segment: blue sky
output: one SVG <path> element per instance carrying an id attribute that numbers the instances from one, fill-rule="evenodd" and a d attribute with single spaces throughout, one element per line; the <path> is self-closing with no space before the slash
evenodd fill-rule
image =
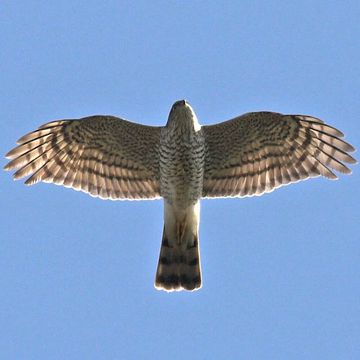
<path id="1" fill-rule="evenodd" d="M 5 359 L 282 359 L 360 359 L 360 237 L 359 233 L 360 207 L 359 166 L 354 166 L 352 176 L 342 176 L 339 181 L 315 179 L 282 188 L 268 195 L 255 198 L 202 201 L 200 236 L 204 287 L 196 293 L 167 293 L 156 291 L 153 286 L 163 225 L 162 202 L 111 202 L 92 198 L 82 193 L 47 184 L 28 187 L 11 179 L 11 174 L 3 172 L 0 177 L 0 288 L 0 358 Z M 5 154 L 20 136 L 51 120 L 80 117 L 92 114 L 112 114 L 150 125 L 164 125 L 173 102 L 184 97 L 193 105 L 201 124 L 210 124 L 228 119 L 245 112 L 263 110 L 314 115 L 341 129 L 349 142 L 359 149 L 360 79 L 359 20 L 360 6 L 358 1 L 311 1 L 62 1 L 7 1 L 0 4 L 1 154 Z"/>

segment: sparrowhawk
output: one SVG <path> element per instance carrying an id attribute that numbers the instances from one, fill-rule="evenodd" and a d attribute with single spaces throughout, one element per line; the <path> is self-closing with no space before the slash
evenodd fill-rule
<path id="1" fill-rule="evenodd" d="M 273 112 L 252 112 L 215 125 L 200 126 L 192 107 L 184 100 L 179 100 L 172 106 L 166 126 L 160 127 L 140 125 L 117 117 L 100 115 L 87 117 L 81 119 L 53 121 L 20 138 L 16 147 L 5 155 L 12 160 L 5 166 L 6 170 L 17 169 L 14 175 L 15 180 L 30 175 L 25 183 L 31 185 L 41 181 L 50 182 L 83 191 L 93 196 L 112 200 L 133 199 L 164 199 L 164 228 L 155 282 L 155 288 L 167 290 L 194 290 L 201 287 L 201 277 L 199 247 L 200 198 L 205 198 L 254 196 L 269 192 L 280 186 L 321 175 L 331 179 L 337 178 L 333 170 L 348 174 L 352 171 L 343 163 L 355 164 L 356 160 L 348 153 L 354 151 L 354 147 L 342 140 L 343 133 L 315 117 L 300 115 L 285 115 Z"/>

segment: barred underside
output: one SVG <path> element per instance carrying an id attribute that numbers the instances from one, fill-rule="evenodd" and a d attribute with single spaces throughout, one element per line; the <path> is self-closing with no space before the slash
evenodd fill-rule
<path id="1" fill-rule="evenodd" d="M 356 149 L 342 139 L 343 133 L 315 117 L 300 115 L 286 115 L 270 112 L 249 113 L 219 124 L 201 127 L 190 105 L 184 101 L 177 101 L 172 108 L 167 125 L 161 128 L 137 124 L 111 116 L 92 116 L 81 119 L 53 121 L 20 138 L 17 146 L 5 155 L 11 161 L 5 166 L 5 170 L 15 169 L 14 180 L 29 176 L 25 183 L 31 185 L 40 181 L 50 182 L 79 190 L 104 199 L 154 199 L 163 196 L 165 200 L 165 223 L 155 283 L 156 288 L 168 291 L 181 290 L 195 290 L 201 287 L 201 277 L 198 230 L 200 211 L 199 198 L 238 197 L 258 195 L 272 191 L 280 186 L 321 175 L 330 179 L 336 179 L 335 171 L 346 174 L 352 171 L 344 164 L 355 164 L 356 160 L 349 154 Z"/>
<path id="2" fill-rule="evenodd" d="M 343 135 L 340 131 L 326 124 L 314 117 L 298 115 L 285 115 L 268 112 L 259 112 L 246 114 L 232 120 L 211 126 L 204 126 L 203 130 L 207 147 L 206 152 L 203 191 L 203 197 L 240 197 L 258 195 L 271 191 L 280 186 L 321 175 L 330 179 L 338 179 L 333 170 L 349 175 L 351 171 L 344 163 L 355 164 L 356 160 L 347 153 L 355 150 L 351 145 L 341 139 Z"/>
<path id="3" fill-rule="evenodd" d="M 200 264 L 199 243 L 198 234 L 193 235 L 192 238 L 185 239 L 181 242 L 175 239 L 169 239 L 167 236 L 164 228 L 162 241 L 158 265 L 155 282 L 155 287 L 160 290 L 164 290 L 169 292 L 174 291 L 186 290 L 191 291 L 199 289 L 201 286 L 201 273 Z"/>
<path id="4" fill-rule="evenodd" d="M 17 169 L 14 175 L 14 180 L 31 175 L 24 183 L 31 185 L 40 181 L 50 182 L 86 192 L 93 196 L 105 199 L 151 199 L 160 197 L 158 161 L 158 149 L 160 138 L 160 128 L 141 125 L 110 116 L 92 116 L 78 120 L 66 120 L 56 121 L 43 125 L 39 129 L 24 136 L 18 140 L 18 146 L 5 155 L 12 160 L 5 166 L 5 170 Z"/>

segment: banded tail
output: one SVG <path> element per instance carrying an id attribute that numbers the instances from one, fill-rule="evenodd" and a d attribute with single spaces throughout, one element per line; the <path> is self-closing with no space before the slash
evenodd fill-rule
<path id="1" fill-rule="evenodd" d="M 155 282 L 155 288 L 167 291 L 176 291 L 185 290 L 192 291 L 201 288 L 201 275 L 198 230 L 198 204 L 194 206 L 189 207 L 181 217 L 175 215 L 166 203 L 165 205 L 165 222 L 161 247 Z"/>

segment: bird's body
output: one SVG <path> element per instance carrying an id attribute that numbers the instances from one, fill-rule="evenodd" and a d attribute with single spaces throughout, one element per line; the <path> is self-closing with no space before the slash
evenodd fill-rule
<path id="1" fill-rule="evenodd" d="M 93 116 L 77 120 L 61 120 L 45 124 L 35 131 L 20 138 L 17 146 L 6 155 L 11 161 L 5 166 L 5 170 L 18 169 L 14 175 L 15 180 L 30 175 L 25 183 L 30 185 L 39 181 L 50 182 L 80 190 L 104 199 L 164 199 L 164 229 L 155 283 L 156 287 L 167 291 L 198 289 L 201 285 L 199 240 L 200 199 L 205 198 L 253 196 L 272 191 L 280 186 L 321 175 L 331 179 L 337 178 L 332 169 L 346 174 L 352 171 L 343 164 L 357 161 L 347 153 L 354 151 L 353 147 L 340 138 L 344 136 L 340 131 L 311 116 L 297 115 L 285 115 L 269 112 L 249 113 L 215 125 L 201 127 L 191 106 L 186 101 L 182 100 L 173 104 L 166 127 L 145 126 L 111 116 Z"/>
<path id="2" fill-rule="evenodd" d="M 200 200 L 202 196 L 205 147 L 204 137 L 195 114 L 185 100 L 175 104 L 170 114 L 167 126 L 162 129 L 160 141 L 160 193 L 164 200 L 164 227 L 162 244 L 155 283 L 156 287 L 172 290 L 184 288 L 188 290 L 193 290 L 201 286 L 200 260 L 198 239 Z"/>
<path id="3" fill-rule="evenodd" d="M 202 196 L 202 189 L 204 165 L 205 147 L 205 140 L 196 116 L 188 104 L 180 102 L 179 104 L 175 104 L 173 109 L 170 113 L 167 125 L 161 130 L 159 154 L 160 180 L 160 192 L 165 201 L 176 209 L 180 210 L 190 205 L 194 205 Z"/>

